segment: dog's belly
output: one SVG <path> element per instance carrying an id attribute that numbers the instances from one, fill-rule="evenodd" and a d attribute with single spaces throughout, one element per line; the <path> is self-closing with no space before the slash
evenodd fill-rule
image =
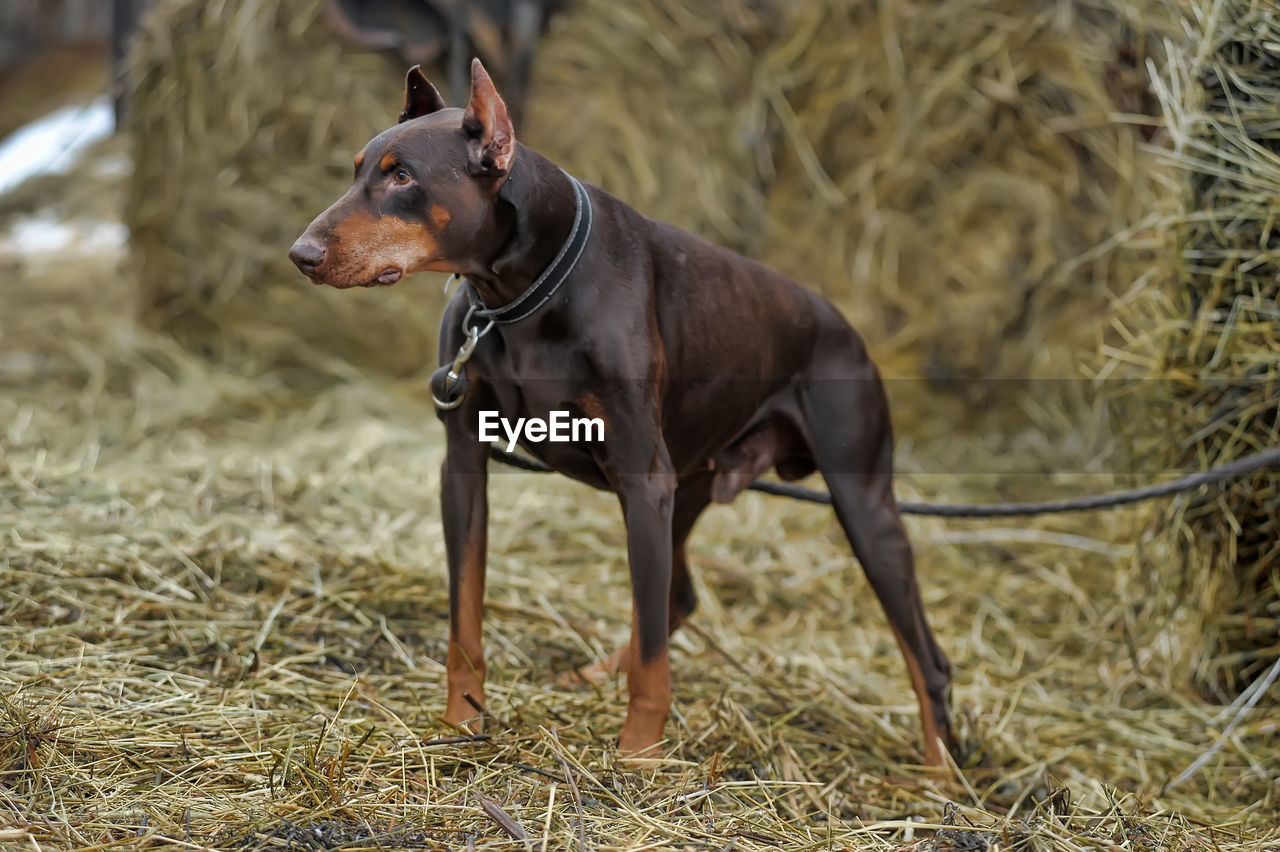
<path id="1" fill-rule="evenodd" d="M 663 433 L 674 465 L 681 478 L 706 469 L 710 460 L 743 437 L 776 418 L 798 421 L 798 413 L 790 383 L 784 381 L 766 382 L 756 379 L 717 379 L 708 381 L 673 382 L 668 389 L 663 409 Z"/>

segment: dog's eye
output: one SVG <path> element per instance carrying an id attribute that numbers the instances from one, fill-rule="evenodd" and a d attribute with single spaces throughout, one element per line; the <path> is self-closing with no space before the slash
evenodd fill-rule
<path id="1" fill-rule="evenodd" d="M 411 177 L 405 169 L 401 168 L 395 171 L 393 175 L 393 181 L 398 185 L 406 185 L 411 181 Z"/>

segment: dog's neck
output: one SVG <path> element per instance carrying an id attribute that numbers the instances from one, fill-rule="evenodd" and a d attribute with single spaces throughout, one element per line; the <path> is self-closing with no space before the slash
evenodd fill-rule
<path id="1" fill-rule="evenodd" d="M 501 241 L 500 247 L 486 268 L 467 275 L 488 308 L 498 308 L 514 300 L 524 293 L 553 261 L 572 232 L 576 209 L 575 191 L 569 177 L 551 162 L 525 146 L 520 145 L 510 174 L 499 191 L 495 214 Z"/>

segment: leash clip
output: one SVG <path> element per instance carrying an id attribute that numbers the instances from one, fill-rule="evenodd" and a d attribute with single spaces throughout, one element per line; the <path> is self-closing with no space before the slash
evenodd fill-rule
<path id="1" fill-rule="evenodd" d="M 450 365 L 443 366 L 435 371 L 430 380 L 430 384 L 433 402 L 439 410 L 451 410 L 460 406 L 465 396 L 468 382 L 465 372 L 465 366 L 472 356 L 480 338 L 487 334 L 494 326 L 494 321 L 490 320 L 484 327 L 470 325 L 478 305 L 472 304 L 464 318 L 462 326 L 467 335 Z"/>

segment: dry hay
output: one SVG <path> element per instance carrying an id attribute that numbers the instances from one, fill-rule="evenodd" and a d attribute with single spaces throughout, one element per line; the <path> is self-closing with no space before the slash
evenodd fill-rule
<path id="1" fill-rule="evenodd" d="M 129 130 L 135 167 L 125 219 L 132 232 L 132 264 L 142 284 L 142 307 L 148 321 L 198 348 L 218 350 L 242 345 L 246 325 L 280 329 L 281 337 L 256 356 L 271 361 L 306 363 L 318 348 L 356 363 L 375 363 L 395 372 L 410 372 L 435 363 L 434 333 L 440 303 L 427 280 L 391 293 L 321 291 L 308 286 L 285 257 L 289 246 L 310 220 L 342 194 L 350 183 L 353 156 L 373 134 L 393 123 L 402 97 L 403 64 L 343 47 L 323 22 L 323 0 L 289 0 L 267 3 L 242 0 L 166 0 L 148 14 L 132 55 Z"/>
<path id="2" fill-rule="evenodd" d="M 557 20 L 537 53 L 525 139 L 577 173 L 654 214 L 773 264 L 836 299 L 867 333 L 891 373 L 948 380 L 1021 375 L 1074 375 L 1074 351 L 1089 343 L 1114 281 L 1130 280 L 1129 263 L 1107 240 L 1149 206 L 1148 164 L 1138 147 L 1146 119 L 1141 65 L 1164 7 L 1144 0 L 1115 5 L 1063 0 L 956 0 L 926 4 L 832 0 L 805 4 L 657 0 L 640 4 L 580 0 Z M 354 150 L 389 121 L 397 103 L 400 69 L 378 58 L 343 50 L 315 19 L 319 0 L 265 3 L 170 0 L 151 18 L 136 58 L 133 133 L 139 165 L 129 216 L 149 314 L 163 326 L 215 338 L 259 317 L 307 328 L 307 339 L 358 361 L 405 372 L 430 357 L 436 304 L 425 282 L 386 294 L 305 293 L 282 253 L 299 229 L 343 189 Z"/>
<path id="3" fill-rule="evenodd" d="M 623 539 L 616 501 L 555 477 L 496 474 L 491 487 L 489 648 L 493 713 L 487 739 L 471 738 L 441 722 L 447 604 L 437 494 L 441 445 L 423 380 L 366 372 L 320 347 L 292 361 L 278 355 L 304 345 L 305 325 L 245 323 L 221 361 L 206 360 L 125 317 L 129 284 L 94 271 L 75 310 L 29 309 L 15 280 L 0 280 L 0 458 L 0 842 L 42 848 L 161 845 L 239 849 L 505 846 L 512 826 L 546 848 L 921 849 L 1172 849 L 1259 852 L 1276 847 L 1280 737 L 1273 720 L 1253 713 L 1224 738 L 1225 708 L 1185 690 L 1184 660 L 1200 637 L 1176 589 L 1134 557 L 1132 514 L 1052 518 L 1014 527 L 910 520 L 931 619 L 956 668 L 958 720 L 975 756 L 959 777 L 930 777 L 919 768 L 916 708 L 893 640 L 828 511 L 751 494 L 708 513 L 689 545 L 702 606 L 674 642 L 675 701 L 668 761 L 639 771 L 619 764 L 611 748 L 626 704 L 620 684 L 589 692 L 559 689 L 551 676 L 615 648 L 628 630 Z M 906 498 L 978 499 L 1054 483 L 1001 474 L 1029 457 L 1053 469 L 1080 470 L 1106 432 L 1057 447 L 1027 436 L 966 437 L 941 418 L 913 431 L 900 456 L 899 492 Z M 1108 488 L 1113 477 L 1092 474 L 1062 480 L 1072 490 Z M 936 474 L 960 454 L 989 475 Z M 1207 765 L 1180 786 L 1165 784 L 1218 745 Z"/>
<path id="4" fill-rule="evenodd" d="M 581 176 L 609 189 L 647 213 L 679 224 L 780 268 L 837 301 L 864 331 L 892 374 L 949 380 L 1035 375 L 1072 376 L 1075 350 L 1089 344 L 1114 282 L 1128 280 L 1133 258 L 1118 258 L 1107 241 L 1150 206 L 1149 159 L 1139 148 L 1147 124 L 1143 64 L 1150 38 L 1168 16 L 1157 2 L 1098 3 L 1057 0 L 949 0 L 937 3 L 828 0 L 804 4 L 666 0 L 635 4 L 580 0 L 553 27 L 536 64 L 528 140 Z"/>
<path id="5" fill-rule="evenodd" d="M 1156 76 L 1171 138 L 1170 160 L 1178 169 L 1179 193 L 1160 225 L 1169 236 L 1168 264 L 1155 270 L 1126 297 L 1125 338 L 1117 353 L 1139 375 L 1146 373 L 1151 420 L 1138 427 L 1159 464 L 1179 468 L 1207 467 L 1276 445 L 1280 436 L 1280 335 L 1280 238 L 1275 230 L 1280 186 L 1280 59 L 1280 12 L 1273 4 L 1226 1 L 1192 3 L 1185 22 L 1187 41 L 1171 50 L 1169 65 Z M 1240 482 L 1179 503 L 1161 520 L 1166 543 L 1174 552 L 1154 556 L 1153 561 L 1169 560 L 1168 583 L 1182 585 L 1204 636 L 1193 661 L 1197 683 L 1218 695 L 1236 695 L 1280 659 L 1280 475 L 1265 471 Z"/>
<path id="6" fill-rule="evenodd" d="M 1191 781 L 1167 791 L 1163 785 L 1218 742 L 1222 708 L 1183 691 L 1185 646 L 1197 639 L 1175 618 L 1178 596 L 1133 559 L 1128 514 L 1042 520 L 1015 528 L 911 520 L 929 614 L 956 667 L 958 722 L 975 755 L 960 779 L 931 777 L 919 769 L 917 710 L 894 641 L 829 511 L 752 494 L 707 513 L 689 547 L 702 606 L 674 642 L 675 703 L 667 762 L 640 770 L 618 764 L 612 746 L 626 703 L 622 685 L 575 692 L 555 686 L 553 673 L 601 656 L 624 640 L 628 625 L 624 540 L 616 501 L 560 478 L 507 473 L 493 476 L 487 633 L 491 677 L 488 740 L 442 723 L 447 597 L 437 494 L 441 445 L 423 380 L 363 375 L 337 360 L 265 369 L 251 357 L 209 362 L 125 318 L 125 285 L 98 272 L 82 281 L 77 310 L 16 309 L 0 319 L 0 841 L 32 849 L 159 845 L 222 849 L 466 847 L 521 848 L 501 825 L 518 825 L 537 848 L 726 848 L 985 850 L 989 848 L 1260 851 L 1275 847 L 1280 738 L 1272 719 L 1250 715 Z M 1001 452 L 937 426 L 903 461 L 924 468 L 959 450 L 993 465 Z M 901 476 L 904 497 L 978 497 L 969 476 Z"/>

